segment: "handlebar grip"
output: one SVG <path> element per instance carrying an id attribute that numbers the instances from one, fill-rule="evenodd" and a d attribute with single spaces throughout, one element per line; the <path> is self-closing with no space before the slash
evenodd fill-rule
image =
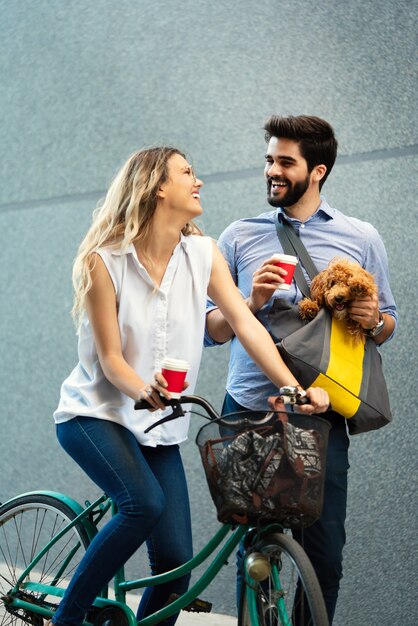
<path id="1" fill-rule="evenodd" d="M 136 401 L 134 406 L 135 410 L 140 410 L 153 408 L 151 404 L 145 399 L 141 399 Z M 166 397 L 160 395 L 160 399 L 166 407 L 167 406 L 173 406 L 177 404 L 179 404 L 179 399 L 175 399 L 173 398 L 169 400 L 165 398 Z"/>
<path id="2" fill-rule="evenodd" d="M 296 399 L 296 404 L 299 405 L 303 405 L 310 404 L 310 401 L 308 397 L 307 396 L 303 396 Z"/>
<path id="3" fill-rule="evenodd" d="M 145 399 L 141 399 L 141 400 L 136 401 L 134 406 L 135 410 L 151 409 L 151 404 L 146 400 Z"/>

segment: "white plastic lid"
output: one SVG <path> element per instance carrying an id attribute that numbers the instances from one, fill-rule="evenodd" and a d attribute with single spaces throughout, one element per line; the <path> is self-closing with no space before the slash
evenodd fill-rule
<path id="1" fill-rule="evenodd" d="M 184 360 L 167 357 L 163 360 L 162 364 L 162 368 L 171 369 L 169 370 L 188 371 L 190 367 L 190 363 Z"/>
<path id="2" fill-rule="evenodd" d="M 285 262 L 283 263 L 288 263 L 297 264 L 298 260 L 296 256 L 278 253 L 273 255 L 273 258 Z"/>

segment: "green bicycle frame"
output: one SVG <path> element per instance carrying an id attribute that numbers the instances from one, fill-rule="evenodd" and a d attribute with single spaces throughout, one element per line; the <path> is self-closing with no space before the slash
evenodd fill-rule
<path id="1" fill-rule="evenodd" d="M 128 620 L 129 626 L 152 626 L 187 607 L 212 582 L 250 528 L 241 524 L 235 528 L 228 524 L 223 524 L 196 555 L 179 567 L 163 574 L 132 580 L 125 580 L 123 567 L 118 571 L 114 578 L 115 601 L 107 598 L 107 588 L 93 603 L 98 608 L 111 605 L 120 608 L 125 614 Z M 54 581 L 48 585 L 38 582 L 24 581 L 31 571 L 53 545 L 77 524 L 82 524 L 91 540 L 97 533 L 97 525 L 111 507 L 115 513 L 115 507 L 105 493 L 92 503 L 86 502 L 85 508 L 63 494 L 53 492 L 37 491 L 29 495 L 49 495 L 59 499 L 74 511 L 75 518 L 57 533 L 34 557 L 21 574 L 11 593 L 11 605 L 50 618 L 52 614 L 51 610 L 12 595 L 22 589 L 56 597 L 63 597 L 65 589 L 53 585 Z M 214 554 L 218 550 L 206 570 L 187 592 L 168 605 L 138 622 L 133 612 L 126 604 L 126 593 L 131 590 L 143 588 L 165 583 L 180 577 L 192 571 Z M 256 593 L 250 577 L 246 574 L 246 590 L 251 621 L 254 626 L 258 625 Z M 288 617 L 283 599 L 280 595 L 280 582 L 278 570 L 274 568 L 272 574 L 275 588 L 278 592 L 277 608 L 284 625 L 291 626 L 291 621 Z M 258 530 L 264 535 L 281 528 L 279 524 L 272 524 Z M 70 561 L 76 550 L 77 546 L 68 555 L 63 567 Z M 88 622 L 84 622 L 85 626 L 90 626 Z M 60 579 L 58 571 L 56 580 Z"/>
<path id="2" fill-rule="evenodd" d="M 278 595 L 276 605 L 282 626 L 292 626 L 292 621 L 288 614 L 283 597 L 278 570 L 275 564 L 272 569 L 272 576 L 274 587 Z M 245 594 L 246 593 L 248 609 L 252 626 L 259 626 L 259 620 L 257 600 L 257 594 L 255 588 L 255 583 L 247 573 L 246 574 L 245 578 L 246 586 Z"/>
<path id="3" fill-rule="evenodd" d="M 115 592 L 115 601 L 99 596 L 94 602 L 94 606 L 101 607 L 111 605 L 121 608 L 125 613 L 129 622 L 129 626 L 152 626 L 184 608 L 189 604 L 211 583 L 228 559 L 247 531 L 248 526 L 239 526 L 235 529 L 230 525 L 226 524 L 221 526 L 215 534 L 201 550 L 187 562 L 181 566 L 164 574 L 133 580 L 124 580 L 123 567 L 116 575 L 114 580 Z M 34 557 L 21 574 L 10 594 L 22 589 L 56 597 L 63 597 L 65 589 L 37 582 L 24 581 L 31 571 L 53 545 L 59 541 L 67 532 L 80 523 L 86 528 L 90 539 L 97 533 L 96 525 L 112 505 L 105 494 L 84 508 L 74 501 L 62 494 L 50 492 L 34 492 L 30 495 L 50 495 L 59 499 L 71 507 L 77 516 L 57 533 Z M 193 570 L 204 562 L 221 544 L 230 533 L 230 535 L 216 554 L 204 573 L 186 593 L 165 607 L 138 622 L 130 608 L 125 603 L 127 591 L 156 585 L 173 580 Z M 15 607 L 38 613 L 46 617 L 51 617 L 52 613 L 49 609 L 39 606 L 16 597 L 12 597 L 11 604 Z M 93 513 L 98 514 L 94 521 L 90 518 Z M 71 558 L 71 552 L 67 560 Z"/>

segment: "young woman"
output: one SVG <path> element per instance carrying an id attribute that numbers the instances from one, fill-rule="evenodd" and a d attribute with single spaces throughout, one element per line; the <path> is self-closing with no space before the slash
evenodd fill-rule
<path id="1" fill-rule="evenodd" d="M 298 385 L 297 381 L 284 364 L 267 332 L 250 312 L 232 280 L 224 259 L 211 239 L 203 236 L 192 220 L 202 213 L 199 192 L 202 184 L 181 152 L 169 146 L 138 151 L 128 160 L 114 180 L 103 204 L 94 213 L 92 225 L 80 247 L 73 271 L 75 298 L 73 313 L 79 325 L 79 363 L 62 386 L 60 403 L 54 415 L 60 444 L 98 486 L 115 500 L 118 512 L 94 539 L 76 571 L 52 621 L 58 626 L 79 626 L 97 594 L 145 540 L 153 575 L 179 566 L 192 557 L 191 525 L 187 487 L 178 445 L 187 438 L 188 416 L 159 426 L 148 434 L 144 432 L 150 424 L 160 419 L 165 408 L 160 396 L 170 397 L 160 370 L 165 356 L 189 360 L 188 384 L 193 393 L 202 351 L 207 293 L 215 301 L 246 349 L 275 385 Z M 138 619 L 164 606 L 172 594 L 180 594 L 187 590 L 189 575 L 180 580 L 145 590 L 138 611 Z M 321 389 L 309 389 L 307 393 L 311 403 L 301 408 L 307 412 L 322 412 L 328 407 L 328 395 Z M 134 400 L 146 398 L 154 409 L 134 411 Z M 175 624 L 177 615 L 164 621 L 165 626 Z"/>

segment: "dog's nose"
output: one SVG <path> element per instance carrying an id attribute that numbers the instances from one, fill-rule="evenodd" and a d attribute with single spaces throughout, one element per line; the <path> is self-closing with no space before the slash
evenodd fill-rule
<path id="1" fill-rule="evenodd" d="M 336 296 L 335 298 L 335 302 L 339 303 L 343 302 L 344 298 L 343 296 Z"/>

